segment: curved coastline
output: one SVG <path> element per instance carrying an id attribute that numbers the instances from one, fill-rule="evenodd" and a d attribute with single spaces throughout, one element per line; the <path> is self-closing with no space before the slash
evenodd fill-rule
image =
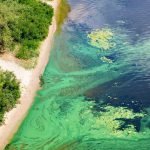
<path id="1" fill-rule="evenodd" d="M 19 102 L 20 103 L 15 106 L 17 107 L 8 112 L 5 116 L 5 124 L 0 127 L 0 150 L 3 150 L 13 136 L 16 132 L 20 125 L 22 121 L 26 115 L 30 107 L 31 106 L 37 91 L 40 87 L 40 82 L 39 78 L 42 73 L 43 73 L 46 66 L 48 62 L 50 54 L 50 50 L 53 43 L 53 37 L 56 30 L 56 14 L 57 8 L 59 4 L 59 0 L 50 1 L 48 2 L 44 0 L 42 1 L 47 3 L 47 4 L 52 6 L 54 10 L 54 14 L 53 18 L 52 23 L 49 28 L 49 32 L 47 37 L 42 43 L 40 47 L 40 53 L 36 67 L 32 70 L 30 71 L 31 75 L 32 76 L 29 76 L 28 80 L 30 80 L 29 84 L 24 88 L 23 92 L 19 101 Z M 22 70 L 18 70 L 18 72 L 20 71 Z M 25 75 L 24 73 L 23 76 Z"/>

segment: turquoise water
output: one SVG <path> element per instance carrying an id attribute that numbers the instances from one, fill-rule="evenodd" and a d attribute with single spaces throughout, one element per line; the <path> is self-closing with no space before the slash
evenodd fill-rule
<path id="1" fill-rule="evenodd" d="M 61 32 L 55 34 L 55 40 L 51 54 L 50 59 L 43 76 L 45 82 L 41 90 L 37 94 L 35 101 L 28 114 L 18 131 L 6 149 L 13 150 L 15 149 L 20 150 L 136 150 L 150 150 L 150 99 L 150 20 L 148 19 L 150 15 L 150 0 L 96 0 L 68 0 L 71 10 L 62 27 Z"/>

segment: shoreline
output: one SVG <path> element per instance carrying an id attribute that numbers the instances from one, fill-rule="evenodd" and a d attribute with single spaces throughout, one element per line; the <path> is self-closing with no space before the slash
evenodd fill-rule
<path id="1" fill-rule="evenodd" d="M 16 105 L 16 107 L 9 111 L 5 116 L 5 120 L 4 125 L 0 126 L 0 150 L 3 150 L 13 137 L 13 136 L 17 131 L 17 130 L 25 117 L 27 115 L 28 111 L 32 104 L 36 95 L 37 90 L 41 89 L 40 88 L 40 82 L 39 77 L 42 75 L 49 60 L 50 52 L 53 42 L 54 32 L 55 34 L 56 28 L 56 14 L 57 8 L 59 4 L 59 0 L 55 0 L 47 2 L 48 1 L 43 0 L 42 2 L 46 2 L 47 4 L 52 6 L 54 10 L 54 14 L 51 25 L 49 26 L 49 30 L 48 35 L 45 40 L 44 40 L 40 46 L 40 54 L 38 58 L 38 62 L 34 69 L 30 71 L 29 69 L 29 71 L 25 69 L 29 74 L 28 78 L 26 79 L 30 82 L 28 84 L 23 87 L 23 91 L 19 100 L 18 99 L 19 104 Z M 8 69 L 4 67 L 7 66 L 3 63 L 7 63 L 11 64 L 13 62 L 9 61 L 8 62 L 6 61 L 0 60 L 2 69 L 4 69 L 4 68 L 11 71 L 14 71 L 14 73 L 17 77 L 17 74 L 13 69 L 14 68 L 18 65 L 14 63 L 12 67 L 11 66 L 12 69 Z M 21 81 L 22 81 L 24 77 L 21 76 L 19 76 Z M 19 71 L 21 71 L 22 67 L 20 67 Z M 26 74 L 24 72 L 23 76 Z M 22 87 L 24 85 L 21 85 L 21 89 Z M 20 74 L 23 72 L 19 73 Z"/>

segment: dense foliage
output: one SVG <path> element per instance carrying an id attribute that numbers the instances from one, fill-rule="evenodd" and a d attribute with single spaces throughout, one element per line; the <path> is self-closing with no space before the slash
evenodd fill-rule
<path id="1" fill-rule="evenodd" d="M 48 32 L 48 28 L 51 22 L 53 14 L 53 9 L 47 5 L 36 0 L 0 0 L 0 33 L 1 31 L 0 38 L 0 51 L 1 53 L 7 51 L 13 50 L 18 58 L 24 59 L 28 59 L 39 56 L 38 55 L 38 47 L 41 41 L 46 37 Z"/>
<path id="2" fill-rule="evenodd" d="M 12 72 L 4 71 L 0 70 L 0 125 L 3 121 L 4 117 L 4 113 L 14 107 L 17 101 L 20 96 L 20 84 L 18 80 L 17 80 L 15 76 Z"/>

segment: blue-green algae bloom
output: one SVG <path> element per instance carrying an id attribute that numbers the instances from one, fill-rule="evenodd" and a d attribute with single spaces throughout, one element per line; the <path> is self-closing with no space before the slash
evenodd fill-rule
<path id="1" fill-rule="evenodd" d="M 59 150 L 150 150 L 150 97 L 150 82 L 149 78 L 150 72 L 150 38 L 149 27 L 142 27 L 150 24 L 148 21 L 150 1 L 130 0 L 131 1 L 99 0 L 69 0 L 70 8 L 71 12 L 67 15 L 68 19 L 63 20 L 63 24 L 59 33 L 55 35 L 54 44 L 51 53 L 50 59 L 43 75 L 44 83 L 38 92 L 34 102 L 27 116 L 8 146 L 5 150 Z M 144 19 L 143 15 L 144 9 L 144 15 L 148 14 Z M 133 7 L 135 10 L 133 14 Z"/>
<path id="2" fill-rule="evenodd" d="M 112 41 L 113 39 L 114 34 L 113 33 L 111 30 L 111 29 L 104 28 L 102 29 L 97 29 L 88 34 L 87 36 L 90 40 L 89 43 L 93 46 L 98 48 L 102 50 L 108 50 L 115 47 L 115 43 Z"/>

